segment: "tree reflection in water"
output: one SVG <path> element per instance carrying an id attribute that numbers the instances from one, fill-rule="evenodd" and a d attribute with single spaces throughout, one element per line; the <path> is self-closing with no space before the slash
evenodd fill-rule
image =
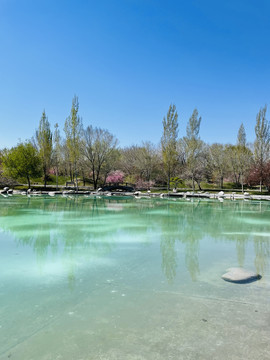
<path id="1" fill-rule="evenodd" d="M 78 196 L 68 198 L 58 197 L 23 198 L 15 197 L 0 200 L 0 229 L 14 236 L 16 243 L 21 246 L 31 246 L 37 256 L 41 268 L 49 255 L 52 259 L 62 257 L 68 267 L 68 276 L 71 287 L 74 282 L 78 260 L 81 256 L 90 261 L 94 257 L 102 257 L 111 253 L 117 246 L 119 233 L 124 232 L 127 237 L 135 235 L 140 238 L 142 243 L 153 242 L 150 235 L 154 233 L 160 234 L 161 268 L 169 283 L 172 283 L 177 273 L 178 258 L 177 249 L 177 244 L 181 244 L 185 254 L 185 265 L 192 280 L 196 281 L 200 272 L 200 242 L 205 238 L 211 238 L 214 244 L 221 242 L 234 242 L 239 267 L 245 265 L 246 248 L 249 243 L 253 243 L 254 251 L 254 264 L 256 271 L 263 275 L 269 263 L 270 250 L 269 245 L 270 226 L 269 217 L 270 206 L 266 203 L 235 201 L 226 201 L 222 203 L 215 201 L 193 201 L 157 199 L 136 199 L 123 197 L 93 198 Z"/>

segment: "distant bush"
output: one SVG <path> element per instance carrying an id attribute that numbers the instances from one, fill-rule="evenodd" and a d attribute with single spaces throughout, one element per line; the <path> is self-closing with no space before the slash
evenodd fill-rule
<path id="1" fill-rule="evenodd" d="M 173 177 L 175 178 L 171 178 L 170 181 L 170 187 L 173 188 L 185 187 L 186 186 L 184 181 L 178 177 Z"/>
<path id="2" fill-rule="evenodd" d="M 140 178 L 138 180 L 137 178 L 136 184 L 136 188 L 139 189 L 149 189 L 155 185 L 155 182 L 151 180 L 150 181 L 146 181 Z"/>

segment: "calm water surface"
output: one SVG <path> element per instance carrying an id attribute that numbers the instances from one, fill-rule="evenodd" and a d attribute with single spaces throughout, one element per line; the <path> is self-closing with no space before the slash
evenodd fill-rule
<path id="1" fill-rule="evenodd" d="M 37 360 L 55 360 L 130 359 L 134 360 L 189 359 L 270 359 L 270 207 L 269 203 L 234 201 L 195 201 L 156 199 L 69 197 L 30 197 L 0 198 L 0 359 Z M 239 266 L 259 272 L 262 276 L 262 280 L 250 284 L 238 285 L 225 282 L 220 277 L 231 266 Z"/>

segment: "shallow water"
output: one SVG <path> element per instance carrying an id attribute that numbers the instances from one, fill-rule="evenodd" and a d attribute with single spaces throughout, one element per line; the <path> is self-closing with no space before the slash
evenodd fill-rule
<path id="1" fill-rule="evenodd" d="M 270 334 L 270 206 L 267 202 L 217 201 L 193 201 L 158 199 L 71 197 L 20 197 L 0 198 L 0 359 L 36 360 L 149 359 L 270 359 Z M 262 275 L 262 280 L 250 284 L 238 285 L 225 282 L 221 278 L 226 268 L 239 266 L 256 271 Z"/>

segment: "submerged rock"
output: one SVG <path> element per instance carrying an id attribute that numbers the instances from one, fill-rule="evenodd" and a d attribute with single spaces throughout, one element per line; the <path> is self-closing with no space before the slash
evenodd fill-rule
<path id="1" fill-rule="evenodd" d="M 242 268 L 230 268 L 226 270 L 228 271 L 221 277 L 226 281 L 236 283 L 249 283 L 261 279 L 261 275 L 258 274 L 251 271 L 246 270 Z"/>

